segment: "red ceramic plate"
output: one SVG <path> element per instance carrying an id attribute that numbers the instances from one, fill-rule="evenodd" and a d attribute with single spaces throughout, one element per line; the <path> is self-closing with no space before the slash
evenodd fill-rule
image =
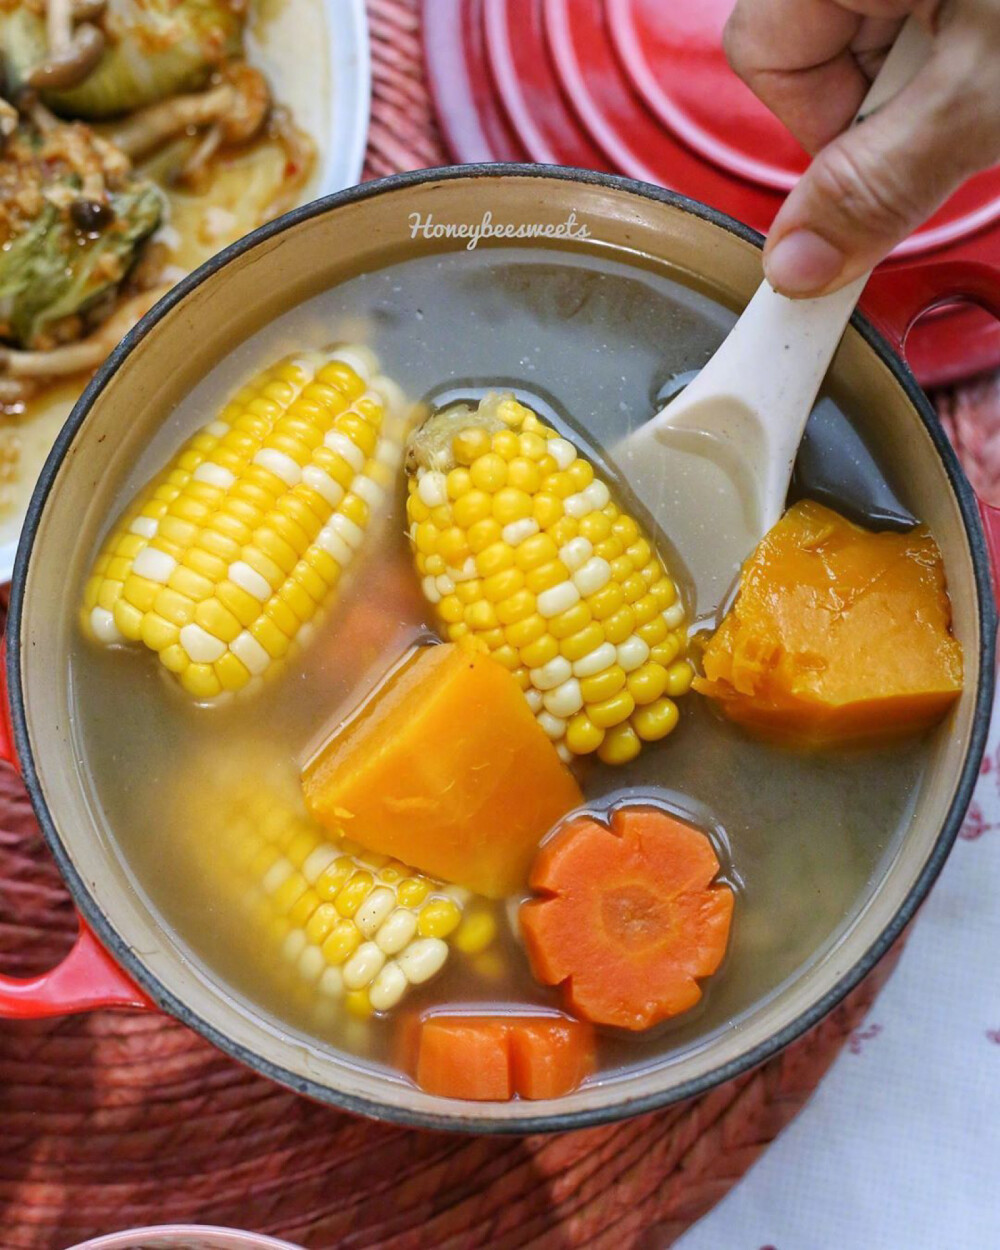
<path id="1" fill-rule="evenodd" d="M 543 28 L 542 0 L 488 0 L 482 9 L 486 55 L 498 95 L 512 127 L 530 156 L 535 162 L 571 165 L 586 168 L 613 170 L 613 166 L 583 130 L 558 87 L 548 55 Z"/>
<path id="2" fill-rule="evenodd" d="M 423 8 L 423 34 L 429 86 L 445 141 L 459 162 L 522 161 L 530 159 L 512 130 L 495 96 L 491 79 L 486 66 L 482 25 L 482 0 L 425 0 Z"/>
<path id="3" fill-rule="evenodd" d="M 666 5 L 660 0 L 605 0 L 609 35 L 628 81 L 663 125 L 700 154 L 734 175 L 787 192 L 808 162 L 807 153 L 729 68 L 721 49 L 721 31 L 733 7 L 732 0 L 700 0 L 695 4 Z"/>

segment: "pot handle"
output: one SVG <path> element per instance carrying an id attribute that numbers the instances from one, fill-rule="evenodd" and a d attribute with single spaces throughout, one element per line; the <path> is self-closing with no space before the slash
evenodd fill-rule
<path id="1" fill-rule="evenodd" d="M 909 330 L 921 315 L 937 306 L 961 299 L 975 303 L 1000 320 L 1000 251 L 990 246 L 990 254 L 983 259 L 923 261 L 875 270 L 861 301 L 862 309 L 902 354 Z M 995 601 L 1000 602 L 1000 508 L 979 497 L 978 503 L 990 560 Z"/>
<path id="2" fill-rule="evenodd" d="M 27 1019 L 67 1015 L 105 1007 L 123 1007 L 150 1009 L 155 1006 L 115 962 L 81 918 L 78 936 L 71 950 L 59 964 L 41 975 L 30 978 L 0 977 L 0 1018 Z M 7 677 L 6 642 L 4 638 L 0 643 L 0 760 L 20 772 L 14 748 L 10 719 Z"/>

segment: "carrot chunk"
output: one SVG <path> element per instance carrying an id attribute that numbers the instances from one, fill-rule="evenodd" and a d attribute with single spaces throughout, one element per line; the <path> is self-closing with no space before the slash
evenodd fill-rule
<path id="1" fill-rule="evenodd" d="M 425 1018 L 420 1031 L 415 1077 L 417 1084 L 428 1093 L 454 1098 L 479 1101 L 506 1101 L 512 1097 L 513 1089 L 509 1057 L 508 1029 L 502 1019 L 440 1016 Z"/>
<path id="2" fill-rule="evenodd" d="M 494 659 L 446 644 L 419 648 L 326 743 L 303 770 L 303 785 L 306 805 L 317 822 L 350 838 L 372 851 L 390 855 L 429 874 L 490 897 L 504 897 L 522 888 L 541 837 L 583 799 L 579 787 L 532 713 L 514 676 Z"/>
<path id="3" fill-rule="evenodd" d="M 459 1016 L 429 1013 L 420 1020 L 416 1031 L 405 1035 L 406 1045 L 415 1051 L 408 1064 L 420 1088 L 435 1095 L 479 1101 L 505 1101 L 516 1095 L 530 1100 L 559 1097 L 571 1092 L 596 1068 L 594 1032 L 589 1025 L 560 1016 Z"/>
<path id="4" fill-rule="evenodd" d="M 613 812 L 609 827 L 586 815 L 572 821 L 540 849 L 530 876 L 531 887 L 542 896 L 522 905 L 519 919 L 535 977 L 544 984 L 562 984 L 572 1013 L 595 1023 L 640 1030 L 690 1009 L 702 996 L 698 979 L 715 973 L 726 951 L 734 900 L 732 889 L 723 884 L 711 885 L 720 867 L 711 843 L 701 832 L 658 809 L 622 806 Z"/>

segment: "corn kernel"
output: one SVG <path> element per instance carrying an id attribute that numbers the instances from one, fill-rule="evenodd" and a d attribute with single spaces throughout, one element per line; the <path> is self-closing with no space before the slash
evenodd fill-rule
<path id="1" fill-rule="evenodd" d="M 600 512 L 595 512 L 581 519 L 579 523 L 579 534 L 588 539 L 595 547 L 606 539 L 612 532 L 612 522 Z"/>
<path id="2" fill-rule="evenodd" d="M 305 926 L 306 937 L 310 943 L 321 946 L 341 921 L 341 916 L 333 903 L 327 902 L 319 905 L 314 911 Z"/>
<path id="3" fill-rule="evenodd" d="M 586 710 L 587 714 L 593 723 L 600 728 L 607 729 L 619 724 L 628 718 L 635 709 L 635 700 L 627 689 L 623 688 L 609 698 L 597 703 L 587 705 Z"/>
<path id="4" fill-rule="evenodd" d="M 350 1015 L 359 1020 L 366 1020 L 370 1018 L 374 1010 L 368 990 L 364 988 L 347 992 L 343 1000 L 346 1009 Z"/>
<path id="5" fill-rule="evenodd" d="M 301 928 L 305 926 L 320 904 L 318 896 L 314 890 L 309 889 L 300 896 L 288 913 L 287 918 L 291 926 Z"/>
<path id="6" fill-rule="evenodd" d="M 667 625 L 660 614 L 647 623 L 637 627 L 636 632 L 649 647 L 654 648 L 667 638 L 669 631 Z M 653 657 L 661 663 L 669 663 L 675 657 L 673 653 L 666 661 L 657 656 Z"/>
<path id="7" fill-rule="evenodd" d="M 635 618 L 636 628 L 647 623 L 657 615 L 659 610 L 656 600 L 652 594 L 646 594 L 641 597 L 632 605 Z"/>
<path id="8" fill-rule="evenodd" d="M 482 583 L 477 577 L 467 581 L 459 582 L 455 587 L 455 595 L 465 607 L 483 597 Z"/>
<path id="9" fill-rule="evenodd" d="M 524 492 L 532 499 L 538 494 L 541 478 L 537 464 L 532 459 L 522 456 L 517 456 L 511 460 L 508 466 L 508 486 Z"/>
<path id="10" fill-rule="evenodd" d="M 566 658 L 572 662 L 583 659 L 604 642 L 604 632 L 602 627 L 597 621 L 592 621 L 581 630 L 561 640 L 560 645 L 560 651 Z"/>
<path id="11" fill-rule="evenodd" d="M 653 645 L 650 652 L 651 658 L 664 667 L 669 668 L 678 656 L 682 646 L 681 641 L 675 633 L 664 632 L 662 641 Z M 665 623 L 663 628 L 666 632 Z"/>
<path id="12" fill-rule="evenodd" d="M 491 545 L 500 541 L 502 536 L 502 528 L 492 516 L 475 523 L 469 528 L 467 539 L 470 550 L 476 556 Z"/>
<path id="13" fill-rule="evenodd" d="M 493 497 L 492 512 L 495 519 L 503 526 L 533 516 L 532 498 L 524 491 L 508 486 L 497 492 Z"/>
<path id="14" fill-rule="evenodd" d="M 476 459 L 470 466 L 470 472 L 473 484 L 476 488 L 492 494 L 500 490 L 506 484 L 507 470 L 506 461 L 499 455 L 493 452 L 488 452 Z"/>
<path id="15" fill-rule="evenodd" d="M 592 620 L 592 613 L 587 603 L 581 600 L 569 608 L 549 619 L 549 630 L 556 639 L 560 641 L 576 634 L 586 627 Z"/>
<path id="16" fill-rule="evenodd" d="M 617 664 L 612 664 L 601 672 L 581 679 L 580 684 L 581 691 L 585 704 L 589 705 L 602 702 L 614 695 L 626 685 L 626 675 L 623 669 Z"/>
<path id="17" fill-rule="evenodd" d="M 241 632 L 243 627 L 240 621 L 214 597 L 197 604 L 194 615 L 194 621 L 213 636 L 228 644 L 232 642 Z"/>
<path id="18" fill-rule="evenodd" d="M 579 532 L 579 523 L 575 518 L 565 515 L 549 528 L 549 533 L 558 548 L 575 539 Z"/>
<path id="19" fill-rule="evenodd" d="M 454 568 L 461 568 L 465 561 L 470 555 L 465 532 L 460 526 L 456 525 L 448 528 L 441 533 L 438 540 L 437 552 L 446 563 Z"/>
<path id="20" fill-rule="evenodd" d="M 468 911 L 454 935 L 454 946 L 464 954 L 471 955 L 480 954 L 496 937 L 496 922 L 492 914 L 483 908 Z"/>
<path id="21" fill-rule="evenodd" d="M 546 439 L 542 437 L 536 432 L 524 431 L 519 435 L 519 449 L 521 456 L 537 461 L 546 455 L 547 446 Z"/>
<path id="22" fill-rule="evenodd" d="M 232 651 L 227 651 L 213 666 L 221 687 L 223 691 L 238 691 L 248 684 L 251 679 L 251 673 Z"/>
<path id="23" fill-rule="evenodd" d="M 520 649 L 520 660 L 527 668 L 539 668 L 553 660 L 559 653 L 559 646 L 557 641 L 551 634 L 546 632 L 534 642 Z"/>
<path id="24" fill-rule="evenodd" d="M 634 518 L 625 514 L 618 514 L 613 523 L 612 530 L 616 537 L 626 546 L 633 544 L 640 536 L 638 526 Z"/>
<path id="25" fill-rule="evenodd" d="M 471 475 L 466 468 L 459 467 L 451 470 L 446 477 L 446 483 L 448 498 L 453 501 L 465 495 L 473 489 Z"/>
<path id="26" fill-rule="evenodd" d="M 654 583 L 651 589 L 651 593 L 655 599 L 660 612 L 670 607 L 677 601 L 676 588 L 672 580 L 668 577 L 663 577 Z"/>
<path id="27" fill-rule="evenodd" d="M 550 536 L 544 533 L 539 533 L 527 539 L 516 547 L 514 556 L 516 565 L 523 571 L 528 572 L 553 561 L 557 558 L 558 550 L 555 543 Z"/>
<path id="28" fill-rule="evenodd" d="M 567 580 L 567 571 L 561 561 L 555 559 L 532 569 L 526 573 L 525 583 L 527 587 L 533 594 L 538 595 L 554 587 Z"/>
<path id="29" fill-rule="evenodd" d="M 179 674 L 182 684 L 186 690 L 196 698 L 201 699 L 212 699 L 222 692 L 222 686 L 211 664 L 191 664 Z"/>
<path id="30" fill-rule="evenodd" d="M 549 530 L 563 518 L 564 514 L 562 499 L 556 494 L 549 492 L 540 492 L 533 495 L 532 510 L 532 515 L 542 530 Z"/>
<path id="31" fill-rule="evenodd" d="M 638 668 L 628 675 L 627 686 L 637 705 L 645 705 L 656 701 L 668 688 L 668 671 L 650 659 Z"/>
<path id="32" fill-rule="evenodd" d="M 437 611 L 442 621 L 448 624 L 457 623 L 464 620 L 469 609 L 465 607 L 457 595 L 451 594 L 443 598 L 437 605 Z"/>
<path id="33" fill-rule="evenodd" d="M 495 604 L 497 617 L 501 624 L 508 627 L 530 620 L 535 613 L 536 600 L 534 595 L 526 589 L 522 588 L 504 598 Z M 519 571 L 509 569 L 508 573 Z M 506 573 L 498 576 L 508 576 Z"/>
<path id="34" fill-rule="evenodd" d="M 462 912 L 452 899 L 432 899 L 421 909 L 418 919 L 418 931 L 422 937 L 444 938 L 454 931 L 461 921 Z"/>
<path id="35" fill-rule="evenodd" d="M 348 856 L 341 856 L 326 868 L 315 881 L 314 887 L 321 900 L 332 901 L 354 873 L 354 863 Z"/>
<path id="36" fill-rule="evenodd" d="M 677 706 L 671 699 L 664 697 L 651 704 L 636 709 L 630 719 L 633 726 L 644 741 L 656 741 L 668 735 L 676 727 L 679 717 Z"/>
<path id="37" fill-rule="evenodd" d="M 464 608 L 464 619 L 470 630 L 480 632 L 498 628 L 499 622 L 494 607 L 488 600 L 481 600 Z"/>
<path id="38" fill-rule="evenodd" d="M 370 890 L 373 883 L 372 875 L 364 871 L 357 871 L 338 894 L 333 903 L 343 917 L 353 917 Z"/>
<path id="39" fill-rule="evenodd" d="M 579 712 L 568 721 L 566 732 L 566 744 L 574 754 L 582 755 L 596 751 L 601 744 L 605 735 L 605 731 L 594 724 L 585 712 Z"/>
<path id="40" fill-rule="evenodd" d="M 620 584 L 610 580 L 602 589 L 587 596 L 585 600 L 595 620 L 602 621 L 610 617 L 620 609 L 624 603 L 624 596 Z"/>
<path id="41" fill-rule="evenodd" d="M 477 522 L 492 518 L 492 500 L 490 495 L 483 491 L 471 489 L 454 502 L 452 509 L 453 517 L 456 525 L 468 531 Z"/>
<path id="42" fill-rule="evenodd" d="M 362 935 L 352 920 L 342 919 L 334 925 L 328 936 L 322 943 L 321 950 L 324 958 L 329 964 L 338 966 L 344 963 L 355 951 L 362 941 Z"/>
<path id="43" fill-rule="evenodd" d="M 509 644 L 517 648 L 525 647 L 536 641 L 547 632 L 546 620 L 538 614 L 534 612 L 521 620 L 507 626 L 505 630 L 506 639 Z M 526 594 L 531 592 L 520 592 Z"/>
<path id="44" fill-rule="evenodd" d="M 512 430 L 506 429 L 495 432 L 492 437 L 492 450 L 509 462 L 519 454 L 519 436 Z"/>
<path id="45" fill-rule="evenodd" d="M 416 907 L 425 899 L 431 888 L 431 884 L 427 879 L 420 877 L 409 877 L 400 882 L 397 888 L 397 898 L 400 905 L 407 907 Z"/>
<path id="46" fill-rule="evenodd" d="M 693 678 L 693 669 L 689 662 L 684 659 L 671 665 L 666 674 L 666 692 L 672 699 L 685 694 L 690 689 Z"/>
<path id="47" fill-rule="evenodd" d="M 514 551 L 508 544 L 498 540 L 477 553 L 475 564 L 480 577 L 487 578 L 513 568 L 515 563 Z"/>
<path id="48" fill-rule="evenodd" d="M 598 750 L 599 757 L 606 764 L 618 766 L 629 762 L 636 758 L 641 750 L 642 742 L 635 729 L 626 721 L 608 730 Z"/>
<path id="49" fill-rule="evenodd" d="M 602 622 L 606 640 L 616 645 L 624 641 L 634 632 L 635 624 L 634 614 L 630 606 L 626 605 Z"/>

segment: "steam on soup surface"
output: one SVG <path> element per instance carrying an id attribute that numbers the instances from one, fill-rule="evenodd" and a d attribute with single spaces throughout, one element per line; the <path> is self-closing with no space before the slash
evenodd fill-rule
<path id="1" fill-rule="evenodd" d="M 371 522 L 308 645 L 256 694 L 213 708 L 198 707 L 143 647 L 103 648 L 78 635 L 71 655 L 78 741 L 105 824 L 148 902 L 191 955 L 249 1005 L 316 1045 L 338 1047 L 362 1061 L 396 1068 L 401 1016 L 411 1010 L 456 1004 L 465 1012 L 564 1007 L 559 992 L 536 981 L 511 923 L 511 901 L 439 886 L 381 856 L 346 870 L 360 847 L 330 849 L 303 809 L 299 772 L 327 731 L 356 709 L 415 646 L 440 636 L 441 627 L 413 563 L 403 469 L 386 453 L 388 503 Z M 289 312 L 238 347 L 170 414 L 143 470 L 134 474 L 111 511 L 116 513 L 190 434 L 213 420 L 237 388 L 283 357 L 300 362 L 334 342 L 365 341 L 410 399 L 430 398 L 435 408 L 509 390 L 593 463 L 625 510 L 628 486 L 614 480 L 602 452 L 652 413 L 655 398 L 670 376 L 702 365 L 734 320 L 732 313 L 652 266 L 554 250 L 493 248 L 424 257 L 355 277 Z M 736 902 L 727 956 L 696 1007 L 647 1031 L 598 1030 L 599 1079 L 678 1055 L 728 1027 L 832 944 L 858 912 L 909 817 L 926 761 L 926 741 L 907 738 L 889 745 L 807 752 L 770 747 L 723 720 L 706 700 L 692 692 L 679 699 L 680 719 L 674 731 L 624 764 L 608 764 L 591 754 L 572 763 L 586 809 L 599 817 L 630 799 L 674 813 L 708 834 Z M 361 905 L 372 932 L 405 903 L 420 927 L 396 937 L 416 968 L 401 1005 L 370 1015 L 391 993 L 365 1004 L 340 973 L 329 974 L 289 932 L 311 926 L 310 946 L 337 941 Z M 660 552 L 691 617 L 692 578 L 666 543 Z M 306 868 L 313 889 L 322 868 L 326 894 L 311 901 L 293 876 Z M 286 913 L 299 905 L 300 920 L 274 922 L 272 900 L 281 890 Z M 269 886 L 248 900 L 245 882 L 254 875 Z M 340 895 L 350 885 L 363 903 Z"/>

